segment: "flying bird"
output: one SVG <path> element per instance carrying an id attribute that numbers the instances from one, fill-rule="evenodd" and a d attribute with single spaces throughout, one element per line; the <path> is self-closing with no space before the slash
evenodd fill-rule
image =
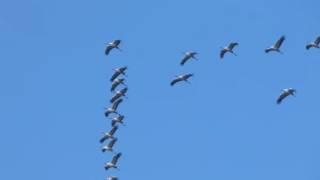
<path id="1" fill-rule="evenodd" d="M 118 154 L 114 155 L 111 161 L 111 162 L 106 163 L 104 168 L 106 169 L 104 170 L 107 170 L 111 168 L 113 168 L 117 169 L 118 167 L 117 168 L 117 163 L 122 154 L 123 153 L 116 153 Z"/>
<path id="2" fill-rule="evenodd" d="M 119 105 L 119 104 L 123 102 L 123 99 L 117 99 L 119 100 L 114 100 L 116 101 L 112 102 L 112 106 L 106 109 L 105 114 L 106 117 L 110 117 L 108 116 L 113 113 L 118 114 L 117 109 Z"/>
<path id="3" fill-rule="evenodd" d="M 108 151 L 113 152 L 113 147 L 116 142 L 117 142 L 117 138 L 112 139 L 107 145 L 106 145 L 102 147 L 102 152 Z"/>
<path id="4" fill-rule="evenodd" d="M 315 41 L 310 43 L 306 45 L 306 49 L 309 50 L 311 48 L 320 48 L 319 46 L 320 42 L 320 36 L 318 36 Z"/>
<path id="5" fill-rule="evenodd" d="M 115 126 L 117 123 L 124 125 L 124 122 L 123 121 L 125 117 L 124 115 L 120 115 L 119 116 L 112 118 L 111 125 L 111 126 Z"/>
<path id="6" fill-rule="evenodd" d="M 285 36 L 281 36 L 277 41 L 275 44 L 270 47 L 266 49 L 265 50 L 266 53 L 273 52 L 271 51 L 282 53 L 280 50 L 280 48 L 283 43 L 285 39 Z"/>
<path id="7" fill-rule="evenodd" d="M 291 96 L 289 95 L 295 96 L 296 90 L 292 88 L 286 88 L 288 89 L 283 89 L 281 94 L 280 95 L 277 99 L 277 104 L 281 104 L 281 103 L 286 97 Z"/>
<path id="8" fill-rule="evenodd" d="M 112 42 L 108 43 L 105 50 L 105 54 L 108 55 L 109 55 L 110 51 L 115 48 L 121 51 L 121 48 L 120 50 L 119 46 L 121 42 L 121 40 L 113 40 Z"/>
<path id="9" fill-rule="evenodd" d="M 125 65 L 124 67 L 120 67 L 113 70 L 115 71 L 110 80 L 112 82 L 121 74 L 125 76 L 126 76 L 125 72 L 127 69 L 127 68 Z"/>
<path id="10" fill-rule="evenodd" d="M 111 89 L 110 89 L 112 93 L 120 84 L 121 84 L 125 86 L 127 85 L 124 83 L 125 79 L 123 78 L 117 78 L 112 82 Z"/>
<path id="11" fill-rule="evenodd" d="M 231 42 L 229 45 L 223 48 L 222 49 L 220 52 L 220 57 L 222 60 L 226 52 L 227 53 L 228 52 L 236 56 L 236 55 L 233 51 L 234 47 L 240 45 L 236 42 Z"/>
<path id="12" fill-rule="evenodd" d="M 110 176 L 106 179 L 109 180 L 118 180 L 118 178 L 114 176 Z"/>
<path id="13" fill-rule="evenodd" d="M 117 91 L 111 99 L 110 102 L 113 103 L 118 99 L 122 97 L 126 97 L 127 99 L 126 93 L 128 90 L 128 88 L 126 87 L 122 89 L 118 91 Z"/>
<path id="14" fill-rule="evenodd" d="M 185 53 L 183 59 L 181 60 L 180 65 L 182 65 L 183 66 L 188 60 L 193 59 L 197 60 L 198 59 L 194 56 L 197 55 L 197 52 L 191 51 L 189 51 Z"/>
<path id="15" fill-rule="evenodd" d="M 170 84 L 172 86 L 173 86 L 177 83 L 181 81 L 184 81 L 190 83 L 188 80 L 189 78 L 193 76 L 193 74 L 186 74 L 182 75 L 176 76 L 176 79 L 172 80 Z"/>
<path id="16" fill-rule="evenodd" d="M 100 143 L 104 143 L 106 140 L 110 138 L 110 139 L 114 139 L 114 133 L 117 131 L 118 127 L 119 126 L 116 126 L 112 127 L 112 129 L 108 132 L 106 132 L 100 140 Z"/>

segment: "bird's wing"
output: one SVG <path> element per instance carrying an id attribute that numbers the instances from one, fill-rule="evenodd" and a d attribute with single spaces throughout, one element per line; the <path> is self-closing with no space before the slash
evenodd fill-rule
<path id="1" fill-rule="evenodd" d="M 275 43 L 274 47 L 277 49 L 280 48 L 284 40 L 285 40 L 285 36 L 281 36 L 279 40 Z"/>
<path id="2" fill-rule="evenodd" d="M 278 97 L 277 102 L 277 104 L 280 104 L 284 98 L 285 99 L 288 95 L 289 94 L 284 92 Z"/>
<path id="3" fill-rule="evenodd" d="M 233 42 L 229 44 L 228 48 L 232 50 L 234 47 L 238 45 L 238 43 L 237 42 Z"/>
<path id="4" fill-rule="evenodd" d="M 182 60 L 181 59 L 180 65 L 184 65 L 190 58 L 190 56 L 186 55 L 185 55 Z"/>
<path id="5" fill-rule="evenodd" d="M 315 43 L 317 45 L 319 45 L 320 43 L 320 36 L 316 38 Z"/>
<path id="6" fill-rule="evenodd" d="M 116 143 L 117 139 L 118 138 L 115 138 L 113 139 L 109 142 L 108 147 L 112 148 L 115 143 Z"/>
<path id="7" fill-rule="evenodd" d="M 121 73 L 120 74 L 117 70 L 112 76 L 110 80 L 112 82 L 118 77 Z"/>
<path id="8" fill-rule="evenodd" d="M 227 51 L 226 49 L 222 49 L 220 52 L 220 57 L 222 60 L 224 56 Z"/>
<path id="9" fill-rule="evenodd" d="M 110 51 L 114 48 L 112 46 L 108 45 L 107 45 L 105 50 L 105 54 L 108 55 L 109 55 Z"/>
<path id="10" fill-rule="evenodd" d="M 114 127 L 116 125 L 117 121 L 113 119 L 111 122 L 111 126 Z"/>
<path id="11" fill-rule="evenodd" d="M 99 142 L 102 143 L 107 139 L 107 136 L 105 134 L 100 140 Z"/>
<path id="12" fill-rule="evenodd" d="M 121 156 L 123 154 L 119 153 L 114 156 L 113 157 L 111 162 L 113 163 L 111 164 L 116 164 L 118 160 Z"/>
<path id="13" fill-rule="evenodd" d="M 307 44 L 306 47 L 307 51 L 308 50 L 314 45 L 310 44 Z"/>
<path id="14" fill-rule="evenodd" d="M 120 90 L 121 94 L 125 95 L 128 90 L 128 88 L 126 86 L 124 89 Z"/>
<path id="15" fill-rule="evenodd" d="M 265 51 L 265 53 L 268 53 L 274 49 L 268 48 L 266 48 Z"/>
<path id="16" fill-rule="evenodd" d="M 114 40 L 113 44 L 116 46 L 118 46 L 121 42 L 121 40 Z"/>
<path id="17" fill-rule="evenodd" d="M 109 133 L 111 136 L 117 131 L 118 127 L 119 126 L 116 126 L 112 127 L 112 128 Z"/>
<path id="18" fill-rule="evenodd" d="M 170 84 L 172 85 L 170 86 L 173 86 L 178 82 L 182 80 L 179 78 L 175 78 L 177 79 L 172 80 Z"/>
<path id="19" fill-rule="evenodd" d="M 111 99 L 110 102 L 113 103 L 119 98 L 121 97 L 121 93 L 117 92 Z"/>
<path id="20" fill-rule="evenodd" d="M 112 109 L 117 110 L 117 109 L 119 105 L 123 100 L 124 99 L 119 99 L 115 101 L 112 105 Z"/>
<path id="21" fill-rule="evenodd" d="M 111 86 L 111 90 L 110 88 L 111 92 L 115 90 L 116 88 L 120 83 L 121 82 L 115 81 L 117 82 L 113 82 Z"/>
<path id="22" fill-rule="evenodd" d="M 186 80 L 193 76 L 193 74 L 192 74 L 188 74 L 184 75 L 184 78 L 182 78 Z"/>

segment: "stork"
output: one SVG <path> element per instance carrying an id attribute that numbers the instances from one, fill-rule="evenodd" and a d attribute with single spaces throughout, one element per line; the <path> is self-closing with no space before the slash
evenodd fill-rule
<path id="1" fill-rule="evenodd" d="M 288 89 L 283 89 L 281 94 L 280 95 L 277 99 L 277 104 L 281 104 L 281 103 L 286 97 L 291 96 L 289 95 L 295 96 L 296 90 L 292 88 L 286 88 Z"/>
<path id="2" fill-rule="evenodd" d="M 124 122 L 123 121 L 125 117 L 124 115 L 120 115 L 119 116 L 112 118 L 111 125 L 111 126 L 115 126 L 117 123 L 124 125 Z"/>
<path id="3" fill-rule="evenodd" d="M 222 49 L 220 52 L 220 57 L 222 60 L 226 52 L 227 53 L 228 52 L 236 56 L 236 55 L 233 51 L 233 49 L 234 47 L 240 45 L 236 42 L 231 42 L 229 45 L 223 48 Z"/>
<path id="4" fill-rule="evenodd" d="M 118 167 L 117 168 L 117 163 L 122 154 L 123 153 L 116 153 L 118 154 L 114 155 L 111 161 L 111 162 L 106 163 L 104 167 L 106 171 L 107 170 L 111 168 L 113 168 L 117 169 Z"/>
<path id="5" fill-rule="evenodd" d="M 112 103 L 112 106 L 106 109 L 105 114 L 106 117 L 110 117 L 108 116 L 113 113 L 118 114 L 117 109 L 119 105 L 119 104 L 123 102 L 123 99 L 119 99 L 115 101 Z"/>
<path id="6" fill-rule="evenodd" d="M 199 60 L 194 56 L 197 55 L 197 52 L 191 51 L 187 51 L 189 52 L 185 52 L 184 55 L 183 59 L 181 60 L 180 65 L 183 66 L 188 60 L 192 59 Z"/>
<path id="7" fill-rule="evenodd" d="M 170 84 L 172 86 L 173 86 L 177 83 L 181 81 L 186 81 L 184 82 L 190 83 L 188 80 L 189 78 L 193 76 L 193 74 L 185 74 L 177 76 L 176 75 L 176 79 L 172 80 Z"/>
<path id="8" fill-rule="evenodd" d="M 273 52 L 271 51 L 277 52 L 282 54 L 282 52 L 280 50 L 281 45 L 282 45 L 285 39 L 285 36 L 284 35 L 280 37 L 275 44 L 270 47 L 266 49 L 265 50 L 266 53 Z"/>
<path id="9" fill-rule="evenodd" d="M 117 131 L 118 127 L 119 126 L 116 126 L 112 127 L 112 129 L 108 132 L 106 132 L 100 140 L 100 143 L 104 143 L 106 140 L 110 138 L 110 139 L 114 139 L 114 133 Z"/>
<path id="10" fill-rule="evenodd" d="M 110 80 L 112 82 L 121 74 L 125 76 L 126 76 L 125 72 L 127 69 L 127 68 L 125 65 L 124 67 L 120 67 L 113 70 L 115 71 Z"/>
<path id="11" fill-rule="evenodd" d="M 123 78 L 117 78 L 112 82 L 111 89 L 110 89 L 112 93 L 120 84 L 121 84 L 125 86 L 127 85 L 124 83 L 125 79 Z"/>
<path id="12" fill-rule="evenodd" d="M 116 142 L 117 142 L 117 138 L 112 139 L 107 145 L 106 145 L 102 147 L 102 152 L 108 151 L 113 152 L 113 147 Z"/>
<path id="13" fill-rule="evenodd" d="M 126 93 L 128 90 L 127 86 L 126 88 L 124 88 L 116 92 L 114 96 L 111 98 L 110 102 L 113 103 L 118 99 L 123 96 L 124 97 L 126 97 L 127 99 Z"/>
<path id="14" fill-rule="evenodd" d="M 311 48 L 320 48 L 319 46 L 320 42 L 320 36 L 318 36 L 314 42 L 310 42 L 310 43 L 306 45 L 306 49 L 309 50 Z"/>
<path id="15" fill-rule="evenodd" d="M 109 55 L 110 51 L 115 48 L 121 51 L 121 48 L 120 50 L 119 46 L 121 42 L 121 40 L 113 40 L 112 42 L 108 43 L 105 50 L 105 54 L 108 55 Z"/>
<path id="16" fill-rule="evenodd" d="M 112 176 L 110 176 L 106 179 L 109 180 L 118 180 L 118 177 Z"/>

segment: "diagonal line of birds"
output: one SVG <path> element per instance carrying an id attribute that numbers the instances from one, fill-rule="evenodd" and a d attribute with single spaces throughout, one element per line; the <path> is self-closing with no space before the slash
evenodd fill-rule
<path id="1" fill-rule="evenodd" d="M 127 66 L 124 66 L 113 69 L 114 72 L 110 79 L 111 85 L 110 91 L 114 93 L 110 100 L 111 106 L 105 110 L 104 116 L 111 119 L 111 130 L 104 133 L 100 140 L 102 144 L 109 140 L 107 144 L 102 147 L 102 152 L 108 152 L 115 153 L 111 159 L 112 160 L 108 162 L 104 165 L 105 170 L 114 169 L 118 169 L 117 163 L 122 154 L 121 152 L 116 153 L 115 152 L 113 147 L 118 140 L 115 136 L 115 134 L 119 127 L 119 124 L 124 126 L 126 124 L 124 122 L 125 116 L 119 113 L 118 110 L 119 105 L 124 101 L 124 98 L 127 98 L 126 94 L 128 90 L 127 84 L 125 83 L 127 75 L 126 74 Z M 219 56 L 222 61 L 228 53 L 236 56 L 238 55 L 234 52 L 236 47 L 239 46 L 239 42 L 231 42 L 226 46 L 221 48 Z M 265 49 L 265 53 L 273 53 L 271 52 L 282 54 L 281 48 L 286 38 L 283 34 L 276 42 L 269 47 Z M 184 74 L 176 75 L 174 79 L 171 80 L 170 85 L 175 86 L 183 82 L 190 84 L 190 79 L 195 75 L 192 73 L 186 73 Z M 289 87 L 291 88 L 284 88 L 276 99 L 276 104 L 281 104 L 283 100 L 290 96 L 295 96 L 296 92 L 296 89 Z M 197 56 L 199 52 L 192 51 L 188 51 L 184 53 L 179 65 L 183 66 L 191 60 L 198 60 Z M 105 51 L 105 55 L 109 55 L 114 49 L 122 51 L 119 47 L 122 41 L 118 39 L 112 41 L 106 45 Z M 309 43 L 305 46 L 306 50 L 315 49 L 320 49 L 320 35 L 314 41 Z M 118 180 L 118 177 L 114 176 L 110 176 L 106 179 L 111 180 Z M 124 86 L 119 90 L 115 90 L 120 86 Z"/>

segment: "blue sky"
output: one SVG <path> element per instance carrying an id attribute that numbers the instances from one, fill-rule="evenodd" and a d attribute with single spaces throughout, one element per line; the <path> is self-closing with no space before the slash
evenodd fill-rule
<path id="1" fill-rule="evenodd" d="M 67 179 L 103 179 L 109 175 L 115 175 L 123 179 L 156 180 L 169 179 L 272 180 L 316 180 L 320 178 L 319 103 L 320 51 L 316 49 L 305 51 L 305 44 L 320 35 L 318 9 L 320 2 L 315 0 L 279 0 L 257 1 L 250 0 L 236 1 L 170 0 L 154 1 L 141 0 L 131 1 L 74 1 L 13 0 L 0 2 L 1 50 L 0 56 L 1 110 L 0 138 L 1 143 L 0 179 L 62 180 Z M 126 127 L 121 127 L 117 134 L 119 140 L 115 149 L 124 153 L 119 162 L 120 170 L 105 172 L 102 165 L 111 158 L 110 154 L 101 154 L 99 140 L 104 131 L 110 129 L 110 121 L 103 116 L 104 107 L 108 106 L 111 95 L 109 79 L 113 68 L 128 65 L 129 98 L 119 109 L 126 117 Z M 286 35 L 287 39 L 282 48 L 284 54 L 265 54 L 264 50 L 282 35 Z M 235 50 L 238 56 L 227 55 L 222 62 L 218 57 L 220 47 L 236 40 L 240 45 Z M 275 102 L 281 88 L 293 87 L 297 89 L 297 98 L 291 97 L 279 106 Z M 168 85 L 175 74 L 194 73 L 191 84 L 180 84 L 173 88 Z M 118 38 L 123 40 L 121 46 L 123 52 L 114 51 L 107 58 L 104 54 L 105 43 Z M 179 66 L 182 52 L 192 50 L 199 52 L 199 61 L 190 61 L 183 67 Z"/>

